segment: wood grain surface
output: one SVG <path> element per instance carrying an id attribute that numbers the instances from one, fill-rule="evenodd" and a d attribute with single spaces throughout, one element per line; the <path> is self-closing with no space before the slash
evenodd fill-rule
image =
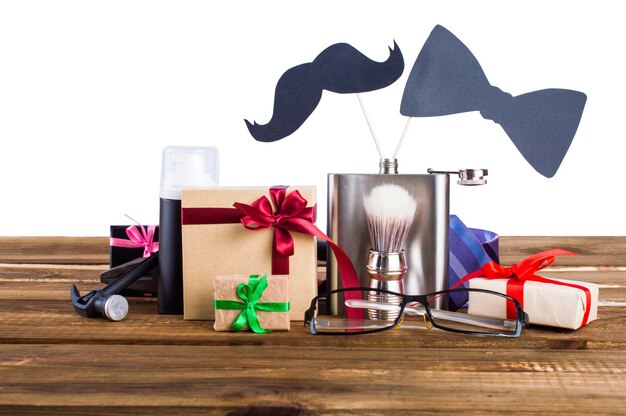
<path id="1" fill-rule="evenodd" d="M 518 339 L 498 339 L 461 336 L 443 332 L 400 329 L 377 334 L 349 337 L 313 336 L 299 323 L 294 323 L 290 332 L 263 334 L 213 332 L 212 322 L 183 321 L 181 316 L 158 315 L 154 298 L 131 298 L 129 316 L 121 322 L 82 318 L 74 312 L 69 299 L 69 287 L 74 282 L 82 292 L 100 287 L 99 274 L 107 268 L 108 252 L 106 238 L 28 238 L 0 237 L 0 414 L 83 415 L 140 414 L 195 415 L 367 415 L 460 414 L 623 415 L 626 402 L 626 260 L 626 237 L 502 237 L 502 257 L 513 262 L 543 249 L 559 247 L 580 252 L 574 260 L 559 257 L 558 266 L 544 272 L 544 276 L 600 283 L 599 320 L 576 331 L 531 326 Z"/>
<path id="2" fill-rule="evenodd" d="M 512 264 L 521 259 L 537 252 L 553 248 L 560 248 L 576 252 L 580 256 L 564 256 L 559 258 L 558 265 L 620 266 L 626 264 L 626 237 L 522 237 L 516 236 L 512 237 L 502 236 L 500 240 L 501 264 Z M 0 263 L 34 263 L 57 264 L 107 264 L 109 260 L 109 237 L 0 237 Z"/>

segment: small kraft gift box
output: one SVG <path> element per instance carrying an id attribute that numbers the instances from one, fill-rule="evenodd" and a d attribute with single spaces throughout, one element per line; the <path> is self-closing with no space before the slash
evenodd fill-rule
<path id="1" fill-rule="evenodd" d="M 534 273 L 552 264 L 556 255 L 575 255 L 575 253 L 558 249 L 554 249 L 536 254 L 510 267 L 504 267 L 494 263 L 487 263 L 479 270 L 465 277 L 462 281 L 469 281 L 469 288 L 490 290 L 508 295 L 518 300 L 529 318 L 531 324 L 541 325 L 571 329 L 577 329 L 597 319 L 598 286 L 592 283 L 570 280 L 546 278 Z M 505 299 L 488 302 L 493 297 L 470 291 L 468 314 L 500 318 L 506 318 L 513 311 L 507 311 Z"/>
<path id="2" fill-rule="evenodd" d="M 269 271 L 273 276 L 288 275 L 290 292 L 290 320 L 302 321 L 312 299 L 317 293 L 317 239 L 306 231 L 314 227 L 316 198 L 314 186 L 303 186 L 291 187 L 279 186 L 275 187 L 216 187 L 183 189 L 182 196 L 183 293 L 184 299 L 184 320 L 214 320 L 215 314 L 213 293 L 215 277 L 219 275 L 256 274 L 260 271 Z"/>
<path id="3" fill-rule="evenodd" d="M 281 275 L 277 276 L 259 275 L 248 276 L 242 275 L 229 276 L 221 275 L 215 277 L 214 299 L 215 317 L 214 330 L 219 331 L 243 331 L 250 330 L 256 333 L 266 333 L 276 330 L 290 330 L 288 275 Z"/>

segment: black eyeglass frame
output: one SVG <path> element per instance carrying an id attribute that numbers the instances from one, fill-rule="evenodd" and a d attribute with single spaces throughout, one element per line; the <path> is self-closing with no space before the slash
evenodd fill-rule
<path id="1" fill-rule="evenodd" d="M 486 289 L 468 288 L 447 289 L 423 295 L 408 295 L 380 289 L 375 289 L 364 287 L 335 289 L 319 295 L 312 299 L 310 307 L 305 313 L 304 318 L 304 326 L 309 326 L 312 334 L 319 335 L 359 335 L 380 332 L 395 328 L 403 318 L 405 306 L 410 303 L 417 302 L 421 304 L 425 309 L 426 317 L 432 326 L 441 330 L 463 334 L 479 336 L 519 337 L 523 328 L 528 326 L 529 322 L 529 318 L 527 313 L 523 311 L 522 307 L 518 300 L 508 295 Z M 400 306 L 400 310 L 396 319 L 389 326 L 381 328 L 369 329 L 358 332 L 316 332 L 314 322 L 316 306 L 320 298 L 330 298 L 332 295 L 351 291 L 374 291 L 380 293 L 397 296 L 402 298 Z M 512 334 L 477 331 L 462 330 L 438 325 L 432 315 L 428 298 L 435 297 L 458 292 L 469 292 L 484 293 L 492 295 L 496 295 L 511 301 L 515 304 L 517 315 L 516 332 Z"/>

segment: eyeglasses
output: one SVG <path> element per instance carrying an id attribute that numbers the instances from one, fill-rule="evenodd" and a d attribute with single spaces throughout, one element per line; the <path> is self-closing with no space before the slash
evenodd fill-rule
<path id="1" fill-rule="evenodd" d="M 310 308 L 305 312 L 305 326 L 309 326 L 311 334 L 323 334 L 350 335 L 379 332 L 397 327 L 408 328 L 438 329 L 463 334 L 486 336 L 519 337 L 523 327 L 528 325 L 529 319 L 518 301 L 510 296 L 489 290 L 464 288 L 444 290 L 424 295 L 406 295 L 384 290 L 365 288 L 336 289 L 312 299 Z M 477 315 L 471 305 L 488 304 L 494 312 L 492 316 Z M 469 307 L 465 304 L 469 297 Z"/>

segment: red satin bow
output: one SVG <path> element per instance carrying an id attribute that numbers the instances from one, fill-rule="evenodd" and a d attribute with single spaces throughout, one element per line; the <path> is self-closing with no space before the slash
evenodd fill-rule
<path id="1" fill-rule="evenodd" d="M 489 279 L 498 279 L 511 278 L 507 283 L 506 294 L 518 300 L 523 307 L 524 294 L 523 293 L 523 286 L 526 281 L 532 281 L 570 287 L 582 290 L 585 294 L 587 302 L 581 326 L 585 326 L 588 321 L 591 308 L 591 294 L 588 288 L 583 286 L 554 280 L 542 277 L 535 274 L 539 271 L 550 266 L 555 260 L 555 256 L 560 255 L 577 255 L 577 253 L 560 249 L 553 249 L 538 253 L 527 258 L 516 264 L 506 267 L 494 262 L 489 262 L 483 265 L 480 269 L 469 274 L 450 288 L 453 289 L 473 278 L 482 277 Z M 510 318 L 515 316 L 516 312 L 513 305 L 508 305 L 507 312 L 507 316 Z"/>
<path id="2" fill-rule="evenodd" d="M 280 186 L 270 188 L 270 195 L 275 207 L 275 211 L 267 197 L 262 196 L 250 205 L 237 202 L 233 204 L 238 210 L 246 215 L 239 220 L 246 229 L 256 231 L 274 227 L 274 251 L 272 273 L 277 274 L 289 274 L 289 268 L 288 257 L 294 255 L 294 241 L 289 231 L 303 233 L 312 235 L 315 218 L 315 211 L 313 207 L 307 208 L 307 202 L 297 190 L 286 195 L 286 187 Z"/>
<path id="3" fill-rule="evenodd" d="M 286 195 L 287 186 L 275 186 L 270 189 L 270 196 L 277 210 L 273 211 L 272 206 L 268 199 L 263 196 L 250 205 L 235 202 L 234 206 L 245 215 L 240 221 L 247 229 L 255 231 L 274 227 L 274 243 L 272 261 L 272 274 L 289 274 L 289 256 L 294 255 L 294 243 L 290 231 L 306 234 L 325 240 L 335 255 L 343 287 L 347 288 L 360 286 L 356 272 L 350 259 L 344 251 L 315 226 L 315 208 L 306 208 L 307 202 L 297 190 Z M 360 315 L 360 311 L 353 308 L 347 308 L 347 318 L 357 319 Z M 358 295 L 346 293 L 345 299 L 354 299 Z"/>

